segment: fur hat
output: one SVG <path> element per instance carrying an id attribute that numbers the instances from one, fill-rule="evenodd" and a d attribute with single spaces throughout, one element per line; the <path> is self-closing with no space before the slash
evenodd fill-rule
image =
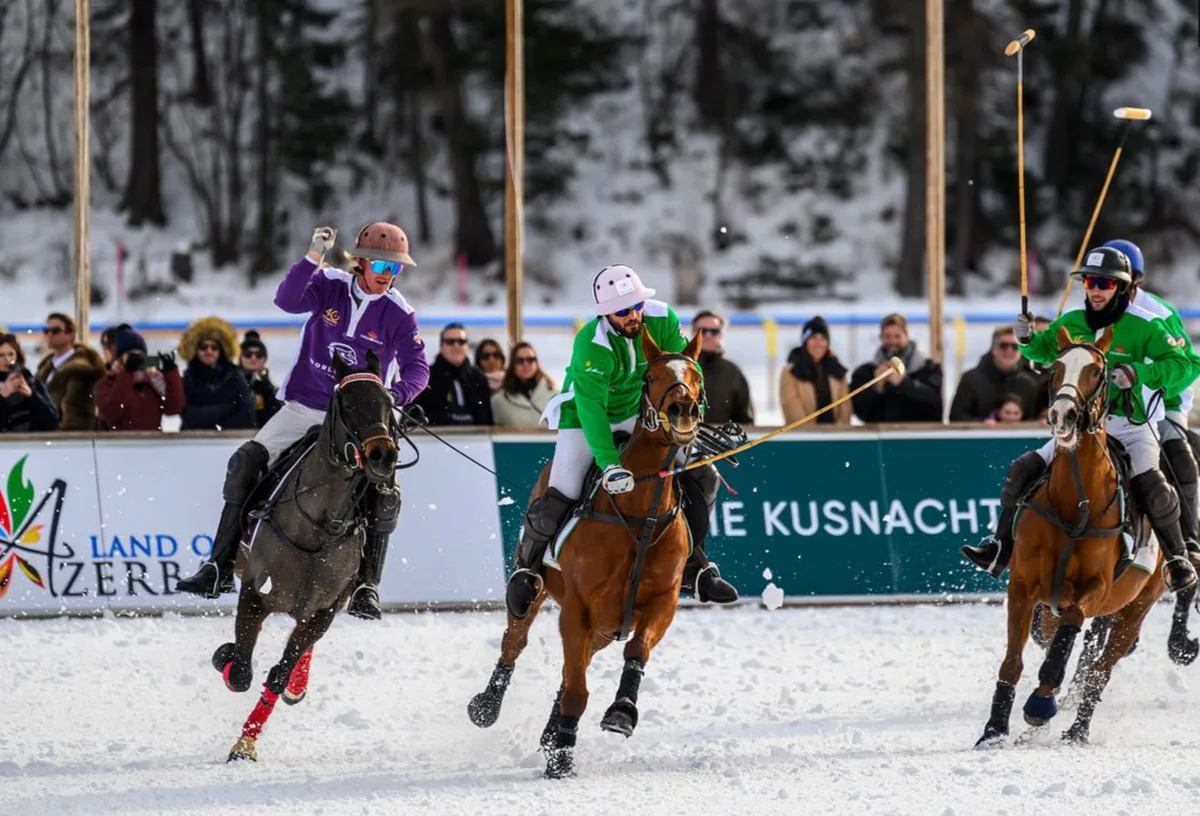
<path id="1" fill-rule="evenodd" d="M 192 323 L 183 334 L 178 347 L 181 357 L 188 362 L 194 359 L 200 342 L 207 340 L 216 341 L 220 346 L 225 360 L 232 361 L 238 359 L 238 343 L 236 331 L 231 324 L 219 317 L 213 316 L 199 319 Z"/>

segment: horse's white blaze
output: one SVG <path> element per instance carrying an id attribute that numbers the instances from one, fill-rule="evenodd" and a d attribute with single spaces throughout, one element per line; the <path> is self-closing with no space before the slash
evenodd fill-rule
<path id="1" fill-rule="evenodd" d="M 1066 447 L 1072 447 L 1076 441 L 1074 426 L 1063 426 L 1062 421 L 1066 409 L 1073 406 L 1075 397 L 1080 393 L 1079 383 L 1083 373 L 1087 367 L 1096 364 L 1090 351 L 1083 348 L 1073 348 L 1058 359 L 1063 365 L 1064 371 L 1061 385 L 1053 401 L 1049 417 L 1051 426 L 1056 439 Z"/>
<path id="2" fill-rule="evenodd" d="M 689 362 L 681 360 L 671 360 L 666 363 L 667 368 L 670 370 L 677 380 L 686 382 L 686 371 L 691 365 Z"/>

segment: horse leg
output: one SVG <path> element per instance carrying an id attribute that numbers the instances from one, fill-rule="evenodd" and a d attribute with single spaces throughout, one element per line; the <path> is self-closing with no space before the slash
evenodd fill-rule
<path id="1" fill-rule="evenodd" d="M 1021 676 L 1023 669 L 1022 652 L 1029 637 L 1034 609 L 1036 602 L 1026 584 L 1013 574 L 1008 585 L 1007 626 L 1007 641 L 1006 654 L 999 670 L 989 718 L 983 734 L 976 744 L 976 748 L 992 746 L 1008 734 L 1011 711 L 1015 695 L 1015 687 Z"/>
<path id="2" fill-rule="evenodd" d="M 630 737 L 636 727 L 638 720 L 637 702 L 640 685 L 650 654 L 662 639 L 673 620 L 677 606 L 675 594 L 661 595 L 647 610 L 639 624 L 637 634 L 627 644 L 624 650 L 625 662 L 615 699 L 600 723 L 604 730 Z"/>
<path id="3" fill-rule="evenodd" d="M 1066 668 L 1077 637 L 1086 618 L 1081 604 L 1076 603 L 1061 612 L 1059 625 L 1038 674 L 1039 684 L 1030 695 L 1023 708 L 1025 722 L 1037 728 L 1044 725 L 1057 714 L 1056 693 L 1064 681 Z"/>
<path id="4" fill-rule="evenodd" d="M 589 694 L 586 673 L 593 654 L 594 633 L 590 629 L 587 613 L 578 597 L 567 596 L 564 601 L 560 615 L 560 630 L 564 651 L 563 679 L 557 729 L 554 736 L 553 746 L 547 749 L 547 762 L 545 773 L 546 778 L 562 778 L 574 775 L 573 756 L 579 720 L 586 709 Z"/>
<path id="5" fill-rule="evenodd" d="M 246 759 L 256 760 L 256 741 L 270 716 L 280 695 L 285 691 L 291 677 L 301 659 L 326 632 L 336 614 L 336 607 L 316 612 L 310 619 L 297 625 L 290 636 L 282 658 L 269 672 L 260 699 L 243 726 L 241 737 L 232 748 L 227 761 Z"/>
<path id="6" fill-rule="evenodd" d="M 213 654 L 212 663 L 215 669 L 222 674 L 226 685 L 231 691 L 243 692 L 249 689 L 253 680 L 252 657 L 261 626 L 269 612 L 256 590 L 250 584 L 243 584 L 240 592 L 235 624 L 235 642 L 222 644 Z"/>
<path id="7" fill-rule="evenodd" d="M 1139 633 L 1146 615 L 1157 599 L 1159 592 L 1155 590 L 1144 591 L 1134 601 L 1113 616 L 1114 622 L 1105 647 L 1096 664 L 1086 677 L 1075 721 L 1063 735 L 1065 741 L 1081 744 L 1088 742 L 1091 721 L 1095 708 L 1117 662 L 1126 655 Z"/>
<path id="8" fill-rule="evenodd" d="M 472 723 L 481 728 L 488 728 L 497 721 L 505 695 L 507 691 L 516 662 L 527 645 L 530 629 L 547 596 L 544 590 L 535 600 L 524 618 L 518 619 L 508 613 L 507 624 L 502 640 L 500 657 L 484 690 L 473 697 L 468 706 L 468 713 Z"/>
<path id="9" fill-rule="evenodd" d="M 1045 614 L 1047 610 L 1043 604 L 1037 603 L 1035 607 L 1031 627 L 1032 638 L 1036 645 L 1044 650 L 1048 645 L 1053 636 L 1053 631 L 1047 631 L 1048 628 L 1056 628 L 1056 622 L 1054 616 Z"/>
<path id="10" fill-rule="evenodd" d="M 1181 665 L 1189 665 L 1194 662 L 1200 651 L 1200 641 L 1189 637 L 1188 625 L 1189 612 L 1198 590 L 1194 587 L 1176 595 L 1175 608 L 1172 615 L 1172 623 L 1168 641 L 1168 650 L 1171 660 L 1175 663 Z"/>
<path id="11" fill-rule="evenodd" d="M 306 697 L 313 651 L 311 647 L 299 660 L 289 679 L 287 686 L 281 696 L 286 705 L 296 705 Z"/>
<path id="12" fill-rule="evenodd" d="M 1075 707 L 1080 697 L 1081 689 L 1085 686 L 1097 660 L 1103 651 L 1114 622 L 1114 616 L 1095 618 L 1085 633 L 1080 658 L 1070 684 L 1070 688 L 1062 703 L 1062 707 Z"/>

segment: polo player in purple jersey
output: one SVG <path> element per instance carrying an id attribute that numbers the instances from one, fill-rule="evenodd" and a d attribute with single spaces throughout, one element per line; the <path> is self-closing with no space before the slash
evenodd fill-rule
<path id="1" fill-rule="evenodd" d="M 350 271 L 320 266 L 335 240 L 337 231 L 329 227 L 316 228 L 308 254 L 293 265 L 276 292 L 274 303 L 288 314 L 308 314 L 296 361 L 279 388 L 279 396 L 286 404 L 252 438 L 237 449 L 229 460 L 223 491 L 224 504 L 210 556 L 194 575 L 177 582 L 175 589 L 212 599 L 234 590 L 233 565 L 243 529 L 242 520 L 244 505 L 263 476 L 287 448 L 305 435 L 311 426 L 323 423 L 336 381 L 332 362 L 335 351 L 354 368 L 363 365 L 370 350 L 381 360 L 385 380 L 398 406 L 407 406 L 427 387 L 429 371 L 414 309 L 391 285 L 405 266 L 414 266 L 406 234 L 392 223 L 375 222 L 360 229 L 352 251 L 346 253 Z M 380 619 L 381 612 L 377 588 L 381 576 L 390 535 L 395 530 L 400 508 L 399 487 L 387 489 L 369 488 L 364 500 L 368 532 L 357 583 L 349 604 L 349 613 L 364 619 Z"/>

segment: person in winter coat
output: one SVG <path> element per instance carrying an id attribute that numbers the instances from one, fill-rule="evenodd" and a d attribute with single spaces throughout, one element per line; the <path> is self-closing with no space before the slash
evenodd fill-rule
<path id="1" fill-rule="evenodd" d="M 514 346 L 501 389 L 491 396 L 492 413 L 495 425 L 515 429 L 534 429 L 540 427 L 542 414 L 550 400 L 559 392 L 550 377 L 541 369 L 534 346 L 527 342 L 520 342 Z"/>
<path id="2" fill-rule="evenodd" d="M 943 414 L 943 373 L 940 365 L 926 357 L 909 337 L 907 320 L 901 314 L 892 314 L 882 318 L 880 332 L 880 346 L 873 360 L 856 368 L 852 374 L 850 388 L 854 390 L 889 370 L 889 359 L 895 355 L 905 363 L 905 373 L 901 375 L 894 372 L 886 379 L 852 399 L 854 413 L 863 422 L 869 424 L 923 422 L 940 422 Z"/>
<path id="3" fill-rule="evenodd" d="M 789 352 L 788 367 L 781 373 L 779 389 L 785 424 L 792 423 L 844 397 L 847 392 L 847 369 L 831 350 L 828 325 L 822 317 L 816 316 L 804 325 L 801 338 L 801 345 Z M 852 408 L 849 402 L 843 403 L 821 415 L 814 421 L 818 424 L 850 425 Z"/>
<path id="4" fill-rule="evenodd" d="M 238 348 L 236 332 L 229 323 L 218 317 L 206 317 L 193 322 L 184 333 L 179 344 L 180 356 L 188 363 L 183 379 L 186 405 L 182 413 L 181 430 L 217 430 L 254 428 L 254 402 L 249 387 L 235 363 Z"/>
<path id="5" fill-rule="evenodd" d="M 241 373 L 246 381 L 254 401 L 255 419 L 255 427 L 261 428 L 279 411 L 283 404 L 277 397 L 277 386 L 271 381 L 268 366 L 268 351 L 257 331 L 250 330 L 245 333 L 240 345 L 241 352 L 240 363 Z"/>
<path id="6" fill-rule="evenodd" d="M 723 341 L 726 324 L 724 317 L 711 311 L 705 310 L 700 312 L 693 318 L 692 325 L 693 335 L 698 332 L 702 335 L 701 353 L 698 361 L 704 376 L 708 406 L 704 416 L 705 423 L 717 425 L 730 421 L 743 425 L 751 425 L 755 422 L 749 384 L 740 366 L 724 357 Z"/>
<path id="7" fill-rule="evenodd" d="M 25 356 L 17 338 L 11 333 L 0 334 L 0 433 L 44 432 L 57 430 L 59 422 L 59 415 L 44 387 L 25 367 Z"/>
<path id="8" fill-rule="evenodd" d="M 77 343 L 74 320 L 61 312 L 48 315 L 44 332 L 48 352 L 38 365 L 36 378 L 43 384 L 60 417 L 60 429 L 68 431 L 94 431 L 96 427 L 96 412 L 94 400 L 94 386 L 105 373 L 105 364 L 99 354 L 89 346 Z"/>
<path id="9" fill-rule="evenodd" d="M 506 361 L 504 352 L 499 343 L 494 340 L 485 338 L 478 344 L 475 354 L 475 366 L 487 379 L 490 393 L 494 395 L 501 390 L 506 374 Z"/>
<path id="10" fill-rule="evenodd" d="M 1001 397 L 1010 393 L 1017 394 L 1022 400 L 1022 415 L 1036 414 L 1035 407 L 1039 383 L 1024 361 L 1011 326 L 1000 326 L 993 331 L 991 350 L 982 357 L 976 367 L 964 373 L 959 383 L 950 408 L 949 420 L 953 422 L 972 422 L 987 420 L 999 407 Z"/>
<path id="11" fill-rule="evenodd" d="M 429 384 L 416 401 L 423 410 L 430 425 L 491 426 L 493 422 L 490 391 L 486 378 L 468 359 L 468 340 L 466 330 L 461 324 L 450 323 L 441 331 L 440 350 L 429 370 Z"/>
<path id="12" fill-rule="evenodd" d="M 95 394 L 99 429 L 107 431 L 160 431 L 163 415 L 180 415 L 185 407 L 183 383 L 173 353 L 160 354 L 153 357 L 148 356 L 146 343 L 142 336 L 132 329 L 118 329 L 114 339 L 114 359 L 108 372 L 96 385 Z"/>

